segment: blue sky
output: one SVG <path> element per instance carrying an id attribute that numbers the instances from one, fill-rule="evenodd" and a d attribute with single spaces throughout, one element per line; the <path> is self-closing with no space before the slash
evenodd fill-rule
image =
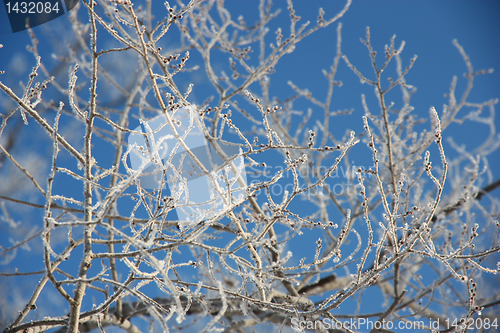
<path id="1" fill-rule="evenodd" d="M 500 2 L 496 0 L 467 1 L 463 0 L 433 1 L 429 0 L 411 1 L 382 0 L 378 1 L 354 0 L 349 11 L 338 21 L 342 23 L 342 51 L 357 68 L 368 76 L 373 74 L 367 49 L 360 41 L 366 34 L 366 27 L 370 26 L 372 47 L 378 52 L 378 60 L 383 62 L 383 48 L 395 34 L 397 47 L 404 40 L 406 44 L 402 54 L 403 66 L 407 65 L 414 55 L 418 56 L 414 66 L 406 78 L 406 82 L 418 88 L 411 102 L 417 113 L 424 118 L 430 107 L 434 105 L 440 114 L 453 76 L 458 76 L 457 93 L 463 92 L 467 81 L 462 75 L 467 69 L 461 56 L 451 41 L 456 38 L 468 55 L 476 70 L 494 68 L 493 74 L 477 77 L 469 101 L 480 102 L 500 97 Z M 293 91 L 286 83 L 290 80 L 300 87 L 310 89 L 319 100 L 326 96 L 327 82 L 320 70 L 330 68 L 336 51 L 336 23 L 326 29 L 321 30 L 302 41 L 293 53 L 285 56 L 278 65 L 272 78 L 271 93 L 281 99 L 291 95 Z M 341 61 L 336 78 L 343 82 L 343 86 L 334 90 L 332 109 L 354 109 L 353 114 L 331 124 L 330 131 L 341 137 L 347 128 L 361 132 L 363 127 L 361 93 L 366 95 L 373 110 L 378 110 L 371 86 L 361 84 L 359 78 Z M 0 43 L 4 46 L 0 51 L 0 70 L 5 71 L 0 80 L 19 90 L 19 80 L 25 82 L 34 62 L 33 56 L 25 51 L 29 40 L 27 32 L 11 33 L 8 26 L 4 5 L 0 9 Z M 44 59 L 49 59 L 52 52 L 65 52 L 55 47 L 61 39 L 72 36 L 64 30 L 68 25 L 68 16 L 64 16 L 34 29 L 41 42 L 39 48 Z M 466 125 L 452 124 L 444 136 L 451 135 L 457 144 L 465 144 L 469 150 L 483 141 L 489 128 L 485 125 L 467 122 Z M 315 25 L 319 7 L 323 7 L 328 18 L 337 13 L 344 5 L 344 1 L 295 0 L 294 4 L 295 12 Z M 233 17 L 244 14 L 247 24 L 252 24 L 257 18 L 257 1 L 227 0 L 226 4 Z M 271 23 L 269 35 L 273 38 L 276 27 L 282 26 L 285 37 L 288 33 L 289 19 L 285 0 L 276 0 L 273 8 L 282 8 L 281 14 Z M 45 149 L 40 142 L 29 136 L 28 127 L 21 130 L 26 132 L 17 149 L 22 154 Z M 500 154 L 496 152 L 488 157 L 494 180 L 500 177 Z M 199 81 L 193 93 L 193 102 L 202 103 L 206 95 L 202 90 L 207 87 L 204 82 Z M 0 277 L 0 287 L 13 286 L 16 282 Z M 66 184 L 59 184 L 61 191 L 70 193 L 75 190 Z M 19 255 L 25 256 L 27 264 L 34 258 L 20 250 Z M 7 96 L 0 91 L 0 106 L 10 105 L 3 103 Z M 2 246 L 7 246 L 9 241 L 5 235 L 0 237 Z M 365 157 L 354 155 L 353 158 L 365 163 Z M 500 129 L 500 117 L 495 117 L 495 126 Z M 394 67 L 389 67 L 386 74 L 393 76 Z M 12 263 L 1 271 L 14 270 Z M 27 298 L 31 291 L 19 290 L 15 292 L 28 292 L 22 296 Z M 105 155 L 107 151 L 101 150 L 96 153 Z M 160 14 L 162 5 L 156 4 Z M 298 101 L 297 107 L 301 106 L 305 102 Z M 396 94 L 395 103 L 401 103 Z M 35 265 L 41 265 L 37 256 Z M 498 197 L 500 189 L 493 193 Z"/>

